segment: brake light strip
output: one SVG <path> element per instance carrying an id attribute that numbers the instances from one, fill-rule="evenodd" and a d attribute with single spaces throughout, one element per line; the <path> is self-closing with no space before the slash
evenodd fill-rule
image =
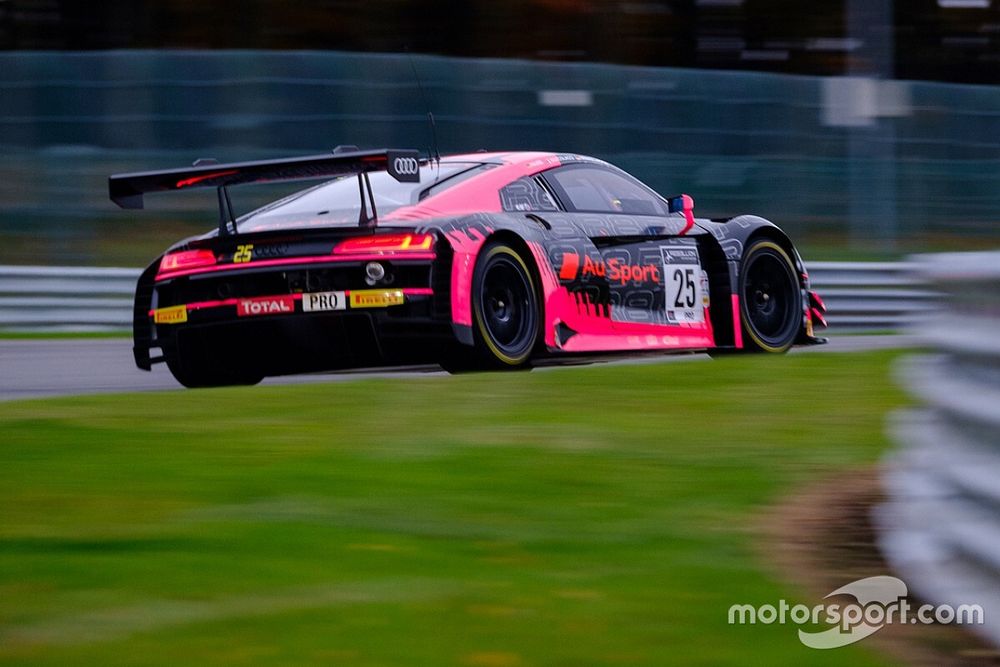
<path id="1" fill-rule="evenodd" d="M 432 252 L 400 252 L 398 253 L 377 253 L 361 255 L 357 254 L 349 255 L 330 255 L 310 256 L 252 261 L 247 263 L 216 265 L 179 270 L 161 274 L 157 276 L 157 281 L 198 274 L 251 269 L 266 267 L 292 265 L 379 261 L 391 260 L 396 261 L 420 261 L 433 260 L 436 255 Z"/>

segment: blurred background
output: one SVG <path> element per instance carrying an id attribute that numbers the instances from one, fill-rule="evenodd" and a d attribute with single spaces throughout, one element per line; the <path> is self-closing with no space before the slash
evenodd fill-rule
<path id="1" fill-rule="evenodd" d="M 890 259 L 914 251 L 973 248 L 996 243 L 1000 204 L 997 180 L 1000 138 L 1000 3 L 984 0 L 838 0 L 820 3 L 772 0 L 599 1 L 581 0 L 374 2 L 250 0 L 208 3 L 185 0 L 111 0 L 97 5 L 59 0 L 0 0 L 0 264 L 143 265 L 179 236 L 211 228 L 216 214 L 212 194 L 152 199 L 146 213 L 117 211 L 106 197 L 106 176 L 115 172 L 181 166 L 204 156 L 226 161 L 321 152 L 340 144 L 430 148 L 426 111 L 434 111 L 441 152 L 488 149 L 543 149 L 595 155 L 616 163 L 667 195 L 686 191 L 695 197 L 699 215 L 715 217 L 752 212 L 771 218 L 795 238 L 807 259 Z M 239 193 L 236 207 L 247 210 L 266 195 Z"/>
<path id="2" fill-rule="evenodd" d="M 1000 213 L 1000 0 L 366 0 L 103 0 L 0 0 L 0 664 L 454 665 L 464 667 L 639 664 L 996 665 L 1000 641 L 1000 441 L 1000 260 L 997 253 L 920 253 L 997 247 Z M 690 193 L 705 218 L 754 212 L 776 221 L 794 239 L 830 309 L 831 345 L 781 357 L 754 355 L 448 377 L 418 375 L 199 391 L 138 391 L 176 386 L 161 366 L 150 375 L 133 368 L 128 334 L 138 271 L 175 240 L 216 226 L 214 192 L 147 198 L 148 211 L 120 211 L 106 196 L 109 174 L 184 166 L 199 158 L 235 161 L 325 152 L 338 145 L 432 149 L 427 111 L 435 114 L 440 152 L 529 149 L 591 154 L 620 165 L 666 195 Z M 816 602 L 853 579 L 896 573 L 924 600 L 986 606 L 987 625 L 974 629 L 989 645 L 951 628 L 925 628 L 833 652 L 805 648 L 788 625 L 729 626 L 725 611 L 734 603 Z M 233 189 L 239 213 L 277 194 L 267 188 Z M 936 353 L 919 359 L 900 351 L 916 339 Z"/>

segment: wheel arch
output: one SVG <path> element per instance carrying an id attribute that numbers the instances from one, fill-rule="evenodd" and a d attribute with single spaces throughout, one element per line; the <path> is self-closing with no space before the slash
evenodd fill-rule
<path id="1" fill-rule="evenodd" d="M 528 241 L 516 232 L 509 229 L 499 229 L 486 238 L 484 245 L 494 242 L 501 242 L 506 244 L 515 249 L 525 262 L 531 272 L 539 297 L 543 297 L 541 290 L 541 276 L 536 258 L 529 245 Z"/>
<path id="2" fill-rule="evenodd" d="M 539 311 L 538 315 L 539 321 L 539 334 L 537 347 L 544 347 L 544 327 L 546 320 L 546 295 L 538 262 L 538 258 L 527 240 L 515 231 L 510 229 L 498 229 L 487 237 L 483 243 L 483 247 L 495 242 L 503 243 L 514 249 L 524 262 L 530 273 L 536 295 Z"/>
<path id="3" fill-rule="evenodd" d="M 717 331 L 720 335 L 717 344 L 724 346 L 732 345 L 738 349 L 743 349 L 743 337 L 739 328 L 740 309 L 739 304 L 739 277 L 747 249 L 758 240 L 768 240 L 779 246 L 792 260 L 800 286 L 804 289 L 808 289 L 808 277 L 803 263 L 791 238 L 779 227 L 767 219 L 755 215 L 745 214 L 725 219 L 699 220 L 699 225 L 711 235 L 722 249 L 727 261 L 729 276 L 729 291 L 732 301 L 728 321 Z"/>
<path id="4" fill-rule="evenodd" d="M 724 221 L 713 221 L 714 230 L 709 229 L 724 247 L 730 260 L 735 260 L 741 263 L 746 250 L 752 243 L 762 238 L 770 240 L 777 244 L 792 258 L 800 275 L 800 282 L 805 271 L 803 263 L 794 244 L 789 236 L 778 226 L 769 220 L 755 215 L 741 215 Z M 737 240 L 738 253 L 734 257 L 732 252 L 733 247 L 726 244 L 727 237 Z"/>
<path id="5" fill-rule="evenodd" d="M 760 239 L 770 240 L 780 246 L 796 264 L 796 268 L 799 273 L 799 280 L 801 285 L 802 279 L 801 274 L 803 270 L 802 263 L 795 246 L 788 235 L 777 226 L 770 224 L 771 225 L 761 226 L 751 232 L 746 239 L 744 246 L 744 252 L 748 248 L 755 242 Z M 741 262 L 744 257 L 741 255 Z"/>
<path id="6" fill-rule="evenodd" d="M 754 229 L 746 236 L 740 258 L 735 267 L 737 276 L 741 274 L 746 251 L 759 241 L 768 241 L 775 244 L 784 251 L 792 262 L 795 276 L 799 289 L 803 311 L 801 321 L 799 325 L 796 340 L 800 340 L 809 332 L 808 313 L 809 296 L 807 291 L 809 287 L 809 278 L 803 262 L 794 244 L 785 232 L 769 221 L 763 221 L 768 224 L 763 224 Z"/>
<path id="7" fill-rule="evenodd" d="M 524 221 L 504 215 L 484 215 L 480 214 L 449 221 L 435 226 L 449 242 L 453 255 L 450 291 L 452 330 L 458 342 L 466 346 L 474 345 L 472 330 L 472 286 L 474 269 L 484 247 L 491 242 L 502 242 L 514 249 L 530 271 L 540 306 L 540 317 L 544 322 L 545 308 L 545 283 L 543 279 L 544 268 L 538 264 L 545 259 L 543 249 L 540 257 L 538 251 L 544 247 L 544 239 Z"/>

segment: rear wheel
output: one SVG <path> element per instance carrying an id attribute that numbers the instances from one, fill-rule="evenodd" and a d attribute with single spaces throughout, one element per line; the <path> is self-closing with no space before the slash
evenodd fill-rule
<path id="1" fill-rule="evenodd" d="M 745 253 L 740 273 L 741 318 L 746 350 L 779 353 L 787 352 L 797 339 L 802 319 L 802 295 L 794 264 L 788 254 L 775 242 L 768 240 L 760 240 L 753 243 Z"/>
<path id="2" fill-rule="evenodd" d="M 224 351 L 211 349 L 200 338 L 188 338 L 181 340 L 173 354 L 167 355 L 166 363 L 170 371 L 178 382 L 188 388 L 200 388 L 258 384 L 263 379 L 263 375 L 249 368 L 241 367 L 235 360 L 226 358 Z"/>
<path id="3" fill-rule="evenodd" d="M 514 369 L 526 366 L 538 341 L 541 322 L 538 293 L 532 273 L 525 261 L 515 249 L 502 242 L 493 242 L 484 247 L 480 254 L 473 274 L 472 304 L 474 347 L 457 346 L 441 364 L 447 371 L 454 372 L 482 369 Z"/>

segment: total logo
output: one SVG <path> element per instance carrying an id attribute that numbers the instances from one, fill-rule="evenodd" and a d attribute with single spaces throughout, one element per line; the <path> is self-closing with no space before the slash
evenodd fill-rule
<path id="1" fill-rule="evenodd" d="M 264 298 L 240 299 L 237 303 L 237 315 L 241 317 L 246 316 L 252 316 L 291 313 L 295 310 L 295 300 L 291 297 L 266 297 Z"/>
<path id="2" fill-rule="evenodd" d="M 602 260 L 595 261 L 585 255 L 581 269 L 579 256 L 575 253 L 564 253 L 562 266 L 558 277 L 564 281 L 571 281 L 576 279 L 578 273 L 584 277 L 598 277 L 605 278 L 611 283 L 622 285 L 629 283 L 655 283 L 661 283 L 660 266 L 654 265 L 630 264 L 618 258 L 612 258 L 606 261 Z"/>

